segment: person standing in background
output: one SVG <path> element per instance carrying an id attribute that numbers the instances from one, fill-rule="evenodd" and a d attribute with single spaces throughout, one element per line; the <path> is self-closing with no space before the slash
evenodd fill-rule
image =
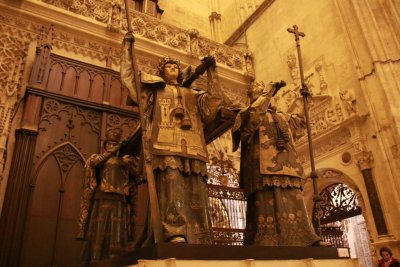
<path id="1" fill-rule="evenodd" d="M 397 259 L 393 258 L 392 251 L 387 247 L 382 247 L 380 250 L 380 256 L 383 258 L 379 260 L 379 262 L 378 267 L 400 267 L 400 263 Z"/>

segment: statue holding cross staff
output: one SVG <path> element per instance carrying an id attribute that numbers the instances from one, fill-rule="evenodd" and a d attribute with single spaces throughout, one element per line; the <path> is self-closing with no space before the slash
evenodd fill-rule
<path id="1" fill-rule="evenodd" d="M 129 91 L 128 104 L 139 106 L 142 136 L 142 149 L 144 157 L 144 169 L 148 184 L 150 203 L 150 214 L 148 232 L 137 238 L 136 246 L 142 246 L 154 243 L 165 242 L 199 244 L 211 244 L 211 223 L 208 211 L 208 191 L 206 185 L 206 164 L 208 157 L 203 129 L 205 123 L 212 121 L 216 116 L 222 104 L 222 94 L 216 71 L 216 63 L 214 58 L 210 56 L 203 59 L 201 64 L 192 72 L 190 68 L 183 70 L 178 60 L 171 57 L 165 57 L 160 60 L 158 67 L 158 75 L 151 75 L 137 70 L 134 43 L 127 2 L 125 1 L 127 13 L 128 31 L 124 39 L 121 63 L 121 79 Z M 194 81 L 206 71 L 208 79 L 207 90 L 193 87 Z"/>
<path id="2" fill-rule="evenodd" d="M 300 129 L 305 126 L 303 114 L 289 114 L 280 112 L 274 100 L 274 95 L 287 84 L 283 81 L 272 83 L 255 82 L 251 85 L 248 92 L 250 100 L 250 105 L 240 111 L 236 118 L 232 131 L 234 152 L 241 145 L 241 163 L 240 167 L 241 183 L 247 197 L 247 207 L 245 237 L 244 243 L 248 245 L 269 246 L 311 246 L 330 245 L 321 240 L 315 233 L 308 217 L 302 193 L 302 188 L 305 179 L 304 172 L 296 151 L 294 143 L 294 138 Z M 296 38 L 304 35 L 296 29 Z M 302 81 L 304 93 L 309 92 Z"/>

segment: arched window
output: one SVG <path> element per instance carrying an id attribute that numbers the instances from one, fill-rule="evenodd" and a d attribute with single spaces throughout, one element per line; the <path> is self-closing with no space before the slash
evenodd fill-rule
<path id="1" fill-rule="evenodd" d="M 358 205 L 358 200 L 352 189 L 349 188 L 346 184 L 340 183 L 335 183 L 337 184 L 332 184 L 325 188 L 320 194 L 322 200 L 320 204 L 321 211 L 320 209 L 319 213 L 314 206 L 313 213 L 313 223 L 316 227 L 318 224 L 318 217 L 320 220 L 320 224 L 326 224 L 332 222 L 338 221 L 355 216 L 361 214 L 362 210 Z"/>
<path id="2" fill-rule="evenodd" d="M 158 0 L 134 0 L 134 8 L 135 10 L 140 12 L 145 13 L 154 17 L 161 18 L 162 13 L 164 12 L 158 5 Z"/>

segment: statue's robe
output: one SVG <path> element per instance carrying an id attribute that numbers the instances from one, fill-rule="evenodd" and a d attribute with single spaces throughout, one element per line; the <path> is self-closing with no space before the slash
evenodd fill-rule
<path id="1" fill-rule="evenodd" d="M 145 109 L 152 111 L 147 124 L 147 131 L 148 137 L 151 141 L 149 145 L 157 188 L 162 226 L 163 240 L 167 241 L 175 237 L 184 237 L 189 244 L 211 244 L 211 224 L 208 209 L 208 192 L 206 184 L 206 164 L 208 157 L 203 131 L 203 123 L 207 120 L 214 118 L 217 111 L 214 107 L 220 102 L 205 91 L 198 91 L 167 84 L 162 89 L 153 87 L 147 83 L 142 73 L 141 78 L 144 94 L 151 94 L 155 102 L 149 101 L 153 106 Z M 181 119 L 175 117 L 173 113 L 177 105 L 177 90 L 181 90 L 182 102 L 186 115 L 191 120 L 191 129 L 181 129 Z"/>

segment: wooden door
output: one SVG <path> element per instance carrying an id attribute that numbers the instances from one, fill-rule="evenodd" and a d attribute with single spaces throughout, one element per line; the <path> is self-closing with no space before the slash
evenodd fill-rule
<path id="1" fill-rule="evenodd" d="M 29 213 L 28 214 L 21 266 L 77 266 L 79 263 L 79 255 L 81 248 L 81 241 L 76 240 L 77 226 L 77 218 L 79 218 L 79 203 L 83 182 L 83 160 L 72 144 L 68 142 L 57 147 L 50 152 L 43 161 L 37 171 L 34 178 L 34 186 L 31 192 Z"/>

